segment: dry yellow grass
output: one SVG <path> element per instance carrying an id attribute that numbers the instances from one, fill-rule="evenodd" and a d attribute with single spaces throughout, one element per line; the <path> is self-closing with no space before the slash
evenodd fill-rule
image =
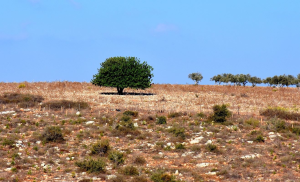
<path id="1" fill-rule="evenodd" d="M 155 95 L 105 95 L 100 93 L 107 92 L 116 92 L 116 88 L 99 87 L 95 86 L 90 83 L 82 82 L 34 82 L 32 83 L 26 82 L 24 88 L 19 88 L 20 83 L 0 83 L 0 94 L 9 92 L 18 93 L 40 95 L 44 97 L 46 102 L 52 100 L 60 100 L 83 101 L 87 102 L 91 105 L 93 110 L 103 110 L 127 109 L 136 110 L 142 112 L 153 112 L 164 111 L 164 113 L 175 112 L 210 112 L 214 104 L 228 104 L 231 111 L 242 114 L 251 114 L 258 115 L 260 110 L 270 106 L 278 106 L 288 108 L 297 112 L 300 105 L 300 91 L 296 88 L 247 87 L 228 86 L 208 85 L 181 85 L 157 84 L 145 90 L 141 90 L 125 89 L 125 92 L 146 93 L 152 93 Z"/>

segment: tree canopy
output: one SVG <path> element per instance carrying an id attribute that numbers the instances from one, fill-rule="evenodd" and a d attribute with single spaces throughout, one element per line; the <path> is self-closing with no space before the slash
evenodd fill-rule
<path id="1" fill-rule="evenodd" d="M 192 73 L 187 76 L 194 81 L 195 81 L 196 86 L 200 80 L 201 81 L 203 78 L 202 74 L 197 72 L 198 73 Z"/>
<path id="2" fill-rule="evenodd" d="M 110 57 L 100 64 L 101 66 L 97 74 L 93 75 L 93 79 L 90 81 L 95 85 L 99 86 L 112 87 L 117 87 L 118 94 L 122 95 L 125 88 L 144 89 L 150 87 L 153 76 L 152 72 L 153 68 L 145 62 L 140 63 L 140 59 L 134 57 Z"/>

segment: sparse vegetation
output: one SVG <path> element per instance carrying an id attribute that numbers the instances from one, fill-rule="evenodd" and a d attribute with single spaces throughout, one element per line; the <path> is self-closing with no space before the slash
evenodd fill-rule
<path id="1" fill-rule="evenodd" d="M 153 176 L 156 180 L 175 181 L 181 180 L 186 181 L 232 181 L 246 179 L 275 181 L 280 175 L 288 180 L 295 181 L 300 177 L 298 163 L 300 146 L 298 143 L 300 128 L 297 118 L 289 119 L 272 116 L 259 115 L 259 112 L 267 108 L 273 108 L 295 114 L 299 113 L 300 105 L 299 90 L 296 88 L 242 87 L 222 86 L 166 85 L 155 84 L 145 91 L 139 89 L 140 93 L 155 93 L 149 97 L 145 95 L 126 96 L 106 95 L 99 94 L 99 90 L 110 93 L 114 88 L 96 87 L 88 83 L 67 82 L 31 83 L 26 83 L 26 88 L 18 89 L 19 83 L 0 83 L 0 95 L 7 93 L 16 93 L 40 95 L 48 103 L 54 100 L 85 101 L 90 107 L 86 109 L 80 108 L 80 114 L 77 114 L 79 108 L 43 107 L 38 101 L 27 109 L 22 109 L 18 103 L 0 103 L 0 144 L 0 162 L 1 170 L 16 176 L 7 176 L 1 180 L 12 181 L 16 179 L 20 181 L 32 180 L 43 181 L 46 174 L 50 181 L 55 177 L 62 181 L 91 181 L 93 176 L 94 181 L 150 181 Z M 225 122 L 219 123 L 211 119 L 214 114 L 213 106 L 219 103 L 229 103 L 225 105 L 232 114 Z M 56 127 L 60 128 L 63 140 L 51 136 L 48 142 L 43 137 L 47 138 L 45 134 L 48 127 Z M 161 125 L 156 123 L 159 116 L 164 116 L 167 122 Z M 128 91 L 136 92 L 136 90 L 128 89 Z M 104 163 L 98 163 L 98 158 Z M 157 172 L 163 166 L 163 170 Z"/>
<path id="2" fill-rule="evenodd" d="M 138 116 L 138 112 L 136 111 L 130 111 L 128 110 L 124 112 L 123 115 L 137 117 Z"/>
<path id="3" fill-rule="evenodd" d="M 48 126 L 50 127 L 46 127 L 42 135 L 41 136 L 41 140 L 46 143 L 51 142 L 63 142 L 64 140 L 64 138 L 60 127 L 56 126 Z"/>
<path id="4" fill-rule="evenodd" d="M 91 154 L 101 155 L 99 156 L 101 156 L 105 154 L 110 150 L 110 146 L 109 141 L 108 139 L 104 139 L 100 141 L 99 141 L 91 146 Z"/>
<path id="5" fill-rule="evenodd" d="M 112 161 L 117 165 L 123 164 L 125 160 L 124 158 L 124 154 L 123 153 L 116 150 L 112 150 L 114 151 L 109 152 L 108 159 Z"/>
<path id="6" fill-rule="evenodd" d="M 88 159 L 84 159 L 83 161 L 79 161 L 75 162 L 75 165 L 79 167 L 80 169 L 91 173 L 96 172 L 100 172 L 104 173 L 105 171 L 106 164 L 105 161 L 101 158 L 96 159 L 90 158 Z"/>
<path id="7" fill-rule="evenodd" d="M 212 121 L 220 123 L 224 123 L 231 114 L 231 112 L 230 112 L 225 104 L 221 105 L 217 105 L 213 106 L 213 113 L 210 117 L 209 119 Z"/>
<path id="8" fill-rule="evenodd" d="M 286 119 L 291 120 L 298 121 L 299 118 L 300 120 L 300 114 L 298 113 L 291 112 L 286 109 L 287 108 L 277 107 L 272 107 L 274 108 L 270 107 L 272 108 L 268 108 L 261 111 L 260 114 L 263 116 L 272 117 L 276 117 L 282 119 Z"/>
<path id="9" fill-rule="evenodd" d="M 165 116 L 160 116 L 158 117 L 157 118 L 157 124 L 166 124 L 167 122 L 167 120 Z"/>
<path id="10" fill-rule="evenodd" d="M 56 100 L 52 101 L 46 102 L 42 104 L 42 107 L 46 107 L 48 109 L 58 110 L 65 109 L 78 109 L 76 110 L 84 109 L 88 109 L 89 107 L 88 103 L 83 101 L 77 101 L 61 100 Z"/>

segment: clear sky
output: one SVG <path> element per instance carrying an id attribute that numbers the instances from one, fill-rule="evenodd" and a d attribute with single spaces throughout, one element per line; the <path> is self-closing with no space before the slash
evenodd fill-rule
<path id="1" fill-rule="evenodd" d="M 117 56 L 134 56 L 154 67 L 153 83 L 190 84 L 194 82 L 187 77 L 190 72 L 201 72 L 204 78 L 200 84 L 213 84 L 210 78 L 215 75 L 223 73 L 240 74 L 238 73 L 249 74 L 263 78 L 283 74 L 291 74 L 295 76 L 300 72 L 300 0 L 190 0 L 186 1 L 180 0 L 0 0 L 0 82 L 43 81 L 90 81 L 102 62 L 107 58 Z"/>

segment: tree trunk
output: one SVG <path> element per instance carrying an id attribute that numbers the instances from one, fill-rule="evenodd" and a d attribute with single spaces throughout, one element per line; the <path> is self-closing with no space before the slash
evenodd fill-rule
<path id="1" fill-rule="evenodd" d="M 123 92 L 124 88 L 121 88 L 117 87 L 117 90 L 119 95 L 123 95 Z"/>

